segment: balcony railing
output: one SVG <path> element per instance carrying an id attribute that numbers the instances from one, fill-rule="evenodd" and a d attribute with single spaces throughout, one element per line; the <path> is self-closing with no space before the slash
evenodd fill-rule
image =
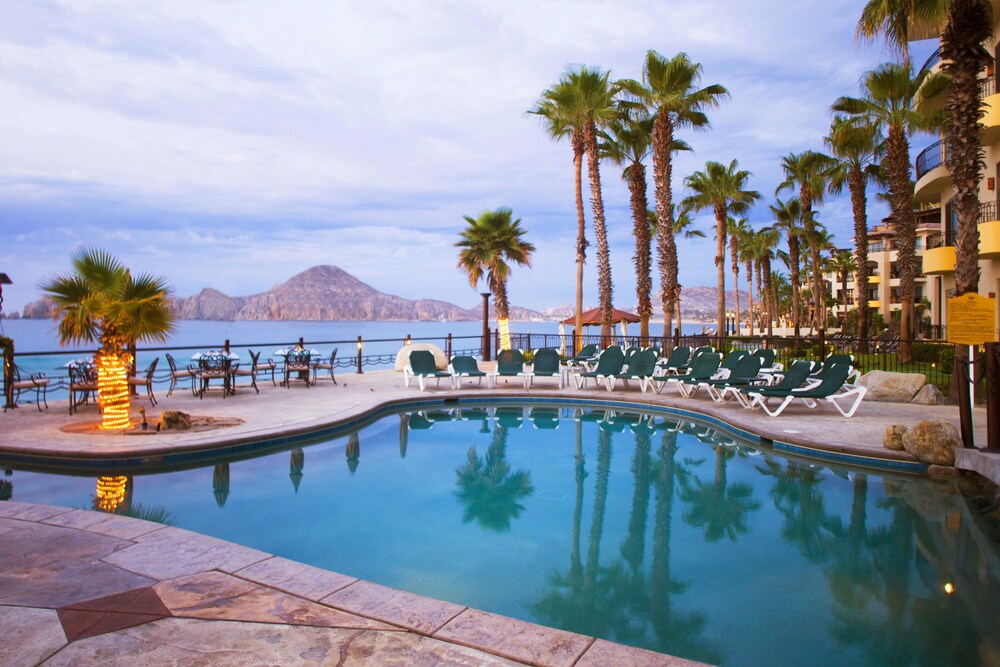
<path id="1" fill-rule="evenodd" d="M 998 220 L 997 201 L 993 200 L 994 201 L 979 202 L 979 212 L 978 223 L 981 224 L 990 221 Z"/>
<path id="2" fill-rule="evenodd" d="M 979 95 L 981 99 L 989 96 L 995 94 L 996 90 L 996 80 L 994 76 L 990 76 L 979 80 Z"/>
<path id="3" fill-rule="evenodd" d="M 916 178 L 918 180 L 924 175 L 930 171 L 942 165 L 945 160 L 945 146 L 943 142 L 939 140 L 928 146 L 922 151 L 918 155 L 915 162 Z"/>

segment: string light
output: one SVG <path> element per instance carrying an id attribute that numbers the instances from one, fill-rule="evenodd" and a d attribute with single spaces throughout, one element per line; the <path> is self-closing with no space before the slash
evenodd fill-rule
<path id="1" fill-rule="evenodd" d="M 949 582 L 944 585 L 944 591 L 949 595 L 953 593 L 954 592 L 954 588 L 953 583 Z"/>
<path id="2" fill-rule="evenodd" d="M 128 372 L 131 361 L 131 355 L 124 353 L 120 355 L 102 354 L 97 355 L 98 381 L 98 398 L 102 413 L 101 430 L 123 430 L 130 427 L 129 409 Z"/>
<path id="3" fill-rule="evenodd" d="M 509 319 L 500 319 L 498 322 L 500 333 L 500 348 L 503 350 L 511 349 L 511 344 L 509 328 Z"/>
<path id="4" fill-rule="evenodd" d="M 107 512 L 114 512 L 117 507 L 124 501 L 126 492 L 127 476 L 102 476 L 97 479 L 96 492 L 96 505 L 97 509 Z"/>

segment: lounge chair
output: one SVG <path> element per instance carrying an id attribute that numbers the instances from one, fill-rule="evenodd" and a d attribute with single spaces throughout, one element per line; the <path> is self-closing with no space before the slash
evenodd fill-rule
<path id="1" fill-rule="evenodd" d="M 807 388 L 785 390 L 774 387 L 764 387 L 748 393 L 748 397 L 771 417 L 778 416 L 794 399 L 800 399 L 810 408 L 815 408 L 819 400 L 824 400 L 830 403 L 846 418 L 853 416 L 867 392 L 867 387 L 845 384 L 852 371 L 851 366 L 847 364 L 835 363 L 829 366 L 826 376 L 820 384 Z M 771 397 L 781 399 L 781 403 L 772 411 L 766 403 Z M 847 404 L 847 409 L 841 406 L 842 402 Z"/>
<path id="2" fill-rule="evenodd" d="M 599 358 L 595 370 L 578 374 L 576 377 L 577 388 L 581 389 L 585 387 L 588 378 L 594 378 L 599 382 L 610 382 L 608 378 L 622 372 L 624 364 L 624 354 L 619 346 L 611 346 L 604 351 Z"/>
<path id="3" fill-rule="evenodd" d="M 525 371 L 525 386 L 526 390 L 530 388 L 534 381 L 535 377 L 555 377 L 558 381 L 560 390 L 563 388 L 563 378 L 560 366 L 560 358 L 557 350 L 549 348 L 538 350 L 534 356 L 533 366 L 531 371 Z"/>
<path id="4" fill-rule="evenodd" d="M 641 347 L 631 346 L 624 351 L 625 357 L 625 361 L 626 365 L 630 363 L 630 361 L 633 356 L 641 351 Z"/>
<path id="5" fill-rule="evenodd" d="M 441 378 L 447 378 L 451 379 L 452 373 L 437 370 L 433 353 L 427 350 L 415 350 L 410 352 L 409 357 L 410 364 L 404 371 L 404 385 L 408 387 L 412 377 L 417 378 L 418 384 L 421 391 L 425 390 L 425 383 L 427 379 L 436 379 L 439 387 Z"/>
<path id="6" fill-rule="evenodd" d="M 691 348 L 687 346 L 676 346 L 671 352 L 665 360 L 658 363 L 658 367 L 662 369 L 668 374 L 676 374 L 679 368 L 686 366 L 691 356 Z"/>
<path id="7" fill-rule="evenodd" d="M 317 375 L 319 370 L 328 370 L 328 374 L 333 383 L 337 384 L 334 372 L 336 356 L 339 348 L 334 348 L 331 353 L 328 361 L 317 361 L 312 365 L 313 371 L 313 384 L 315 384 L 317 380 Z"/>
<path id="8" fill-rule="evenodd" d="M 171 380 L 171 384 L 167 394 L 168 398 L 172 394 L 176 386 L 178 379 L 191 379 L 192 383 L 192 392 L 195 391 L 194 379 L 197 371 L 193 368 L 189 366 L 181 370 L 178 369 L 175 361 L 171 354 L 167 353 L 165 355 L 170 368 Z"/>
<path id="9" fill-rule="evenodd" d="M 613 390 L 618 379 L 622 380 L 627 387 L 628 380 L 638 380 L 642 393 L 645 393 L 648 384 L 656 369 L 657 353 L 652 350 L 646 350 L 633 355 L 627 369 L 608 378 L 605 384 L 609 392 Z"/>
<path id="10" fill-rule="evenodd" d="M 760 359 L 760 367 L 762 372 L 775 372 L 775 368 L 776 349 L 758 348 L 751 354 Z"/>
<path id="11" fill-rule="evenodd" d="M 681 364 L 673 368 L 673 374 L 684 374 L 689 370 L 699 356 L 708 353 L 714 353 L 714 348 L 707 346 L 702 346 L 694 349 L 689 360 L 686 364 Z M 667 369 L 669 373 L 671 369 Z"/>
<path id="12" fill-rule="evenodd" d="M 461 387 L 461 380 L 463 377 L 468 378 L 478 378 L 480 385 L 482 384 L 482 379 L 487 377 L 487 373 L 479 369 L 478 364 L 475 358 L 471 356 L 460 355 L 452 358 L 451 363 L 451 375 L 453 388 L 457 389 Z"/>
<path id="13" fill-rule="evenodd" d="M 812 362 L 805 360 L 795 360 L 785 374 L 781 376 L 777 383 L 772 385 L 766 385 L 735 387 L 724 390 L 724 393 L 731 393 L 744 408 L 751 409 L 758 407 L 748 395 L 763 388 L 780 390 L 784 391 L 799 388 L 807 379 L 812 368 Z"/>
<path id="14" fill-rule="evenodd" d="M 718 403 L 723 403 L 733 398 L 732 394 L 726 390 L 749 386 L 755 382 L 762 381 L 759 377 L 761 358 L 753 354 L 744 356 L 735 364 L 726 378 L 708 380 L 698 383 L 696 388 L 704 386 L 712 399 Z"/>
<path id="15" fill-rule="evenodd" d="M 848 382 L 854 384 L 860 376 L 860 371 L 853 368 L 854 359 L 853 355 L 844 353 L 833 353 L 826 358 L 823 362 L 814 364 L 812 372 L 809 378 L 813 385 L 817 384 L 824 379 L 829 368 L 834 364 L 840 363 L 852 366 L 852 370 L 848 377 Z"/>
<path id="16" fill-rule="evenodd" d="M 257 385 L 256 380 L 258 369 L 258 361 L 260 353 L 255 353 L 250 350 L 251 364 L 248 366 L 242 366 L 238 365 L 231 370 L 231 378 L 233 390 L 235 394 L 236 382 L 237 377 L 250 377 L 250 386 L 255 389 L 256 393 L 259 394 L 259 389 Z"/>
<path id="17" fill-rule="evenodd" d="M 495 388 L 500 377 L 523 377 L 524 371 L 523 354 L 516 349 L 500 350 L 497 356 L 497 366 L 495 370 L 488 374 Z"/>
<path id="18" fill-rule="evenodd" d="M 155 406 L 157 402 L 152 388 L 153 378 L 159 359 L 158 355 L 146 370 L 142 376 L 132 376 L 127 378 L 129 387 L 145 387 L 151 406 Z"/>
<path id="19" fill-rule="evenodd" d="M 682 396 L 689 398 L 694 396 L 701 387 L 717 386 L 724 387 L 732 377 L 732 382 L 740 382 L 756 376 L 759 370 L 759 361 L 752 358 L 747 350 L 733 350 L 727 355 L 720 365 L 715 374 L 708 378 L 684 378 L 679 381 L 677 387 Z"/>
<path id="20" fill-rule="evenodd" d="M 567 362 L 578 364 L 592 361 L 597 356 L 598 350 L 598 345 L 594 344 L 589 344 L 582 347 L 579 353 L 569 358 Z"/>
<path id="21" fill-rule="evenodd" d="M 16 364 L 12 364 L 11 368 L 12 372 L 12 388 L 14 392 L 14 403 L 17 404 L 22 393 L 26 391 L 34 391 L 36 394 L 36 406 L 40 412 L 43 401 L 47 410 L 48 407 L 46 395 L 51 378 L 46 377 L 43 373 L 32 374 L 28 377 L 24 378 L 19 368 Z"/>
<path id="22" fill-rule="evenodd" d="M 678 386 L 682 383 L 695 383 L 712 378 L 718 372 L 722 360 L 720 354 L 712 352 L 704 352 L 694 360 L 688 373 L 683 375 L 667 376 L 654 376 L 650 378 L 654 392 L 659 393 L 667 383 L 677 384 Z"/>

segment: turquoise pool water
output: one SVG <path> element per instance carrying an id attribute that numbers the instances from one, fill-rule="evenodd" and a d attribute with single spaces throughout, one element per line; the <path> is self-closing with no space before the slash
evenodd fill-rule
<path id="1" fill-rule="evenodd" d="M 105 479 L 98 499 L 96 478 L 10 470 L 1 478 L 0 497 L 86 508 L 120 501 L 117 511 L 164 518 L 171 524 L 394 587 L 548 625 L 715 664 L 738 665 L 980 665 L 999 657 L 1000 525 L 975 496 L 959 496 L 954 487 L 920 478 L 819 464 L 776 455 L 697 423 L 638 413 L 616 414 L 592 409 L 503 407 L 405 413 L 384 417 L 348 436 L 263 456 L 187 470 L 131 476 L 119 487 Z"/>

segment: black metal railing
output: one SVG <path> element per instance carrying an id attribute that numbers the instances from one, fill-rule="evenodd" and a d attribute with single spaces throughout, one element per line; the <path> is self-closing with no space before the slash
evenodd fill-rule
<path id="1" fill-rule="evenodd" d="M 981 224 L 986 222 L 998 220 L 997 209 L 997 200 L 992 200 L 979 203 L 979 210 L 978 223 Z"/>
<path id="2" fill-rule="evenodd" d="M 939 140 L 929 145 L 919 153 L 915 161 L 916 180 L 918 180 L 929 171 L 942 165 L 945 161 L 945 146 L 943 142 Z"/>

